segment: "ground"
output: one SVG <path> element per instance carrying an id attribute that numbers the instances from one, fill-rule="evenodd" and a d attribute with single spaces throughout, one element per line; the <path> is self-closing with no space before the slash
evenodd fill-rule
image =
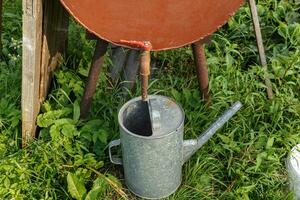
<path id="1" fill-rule="evenodd" d="M 268 100 L 264 83 L 262 68 L 259 63 L 249 8 L 245 5 L 226 25 L 213 35 L 211 44 L 206 46 L 206 51 L 210 77 L 210 91 L 212 95 L 212 104 L 209 108 L 200 100 L 190 47 L 169 51 L 158 52 L 157 57 L 159 63 L 155 78 L 151 82 L 150 93 L 170 96 L 183 106 L 186 114 L 185 138 L 194 138 L 208 127 L 213 120 L 234 102 L 238 100 L 244 104 L 244 108 L 183 166 L 183 182 L 179 190 L 168 199 L 293 199 L 288 189 L 287 176 L 285 168 L 285 160 L 291 148 L 300 142 L 300 23 L 300 0 L 260 0 L 258 8 L 266 50 L 272 84 L 275 96 L 273 100 Z M 109 141 L 119 137 L 118 126 L 116 117 L 118 109 L 128 99 L 139 95 L 139 89 L 124 97 L 117 84 L 111 82 L 109 76 L 109 59 L 107 59 L 104 71 L 99 79 L 90 117 L 87 121 L 79 120 L 78 108 L 95 43 L 85 40 L 85 31 L 75 22 L 71 23 L 68 49 L 64 61 L 55 73 L 50 92 L 39 116 L 37 124 L 40 128 L 39 138 L 31 143 L 26 149 L 20 149 L 21 118 L 20 114 L 21 62 L 22 47 L 21 32 L 21 0 L 10 1 L 4 0 L 4 20 L 3 49 L 0 66 L 0 199 L 135 199 L 124 185 L 121 168 L 114 166 L 109 162 L 106 146 Z"/>

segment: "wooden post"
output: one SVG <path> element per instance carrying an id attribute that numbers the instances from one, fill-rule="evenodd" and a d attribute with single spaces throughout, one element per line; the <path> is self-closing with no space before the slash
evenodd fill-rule
<path id="1" fill-rule="evenodd" d="M 39 95 L 40 71 L 41 56 L 42 38 L 42 29 L 43 9 L 42 0 L 23 0 L 23 51 L 22 60 L 23 64 L 22 69 L 22 146 L 24 146 L 31 138 L 35 136 L 36 126 L 36 118 L 40 108 Z"/>
<path id="2" fill-rule="evenodd" d="M 249 5 L 251 13 L 253 24 L 254 29 L 257 43 L 257 46 L 259 54 L 261 65 L 263 66 L 265 82 L 267 89 L 267 94 L 269 99 L 273 99 L 273 93 L 272 84 L 270 80 L 269 75 L 266 57 L 265 55 L 265 51 L 264 47 L 263 42 L 260 25 L 258 15 L 256 4 L 255 0 L 249 0 Z"/>
<path id="3" fill-rule="evenodd" d="M 36 136 L 36 119 L 40 109 L 40 106 L 46 95 L 50 79 L 50 73 L 54 70 L 58 63 L 64 48 L 67 36 L 67 32 L 66 28 L 68 24 L 66 18 L 66 13 L 59 3 L 59 0 L 23 0 L 23 32 L 22 83 L 22 146 L 25 146 L 30 140 Z"/>

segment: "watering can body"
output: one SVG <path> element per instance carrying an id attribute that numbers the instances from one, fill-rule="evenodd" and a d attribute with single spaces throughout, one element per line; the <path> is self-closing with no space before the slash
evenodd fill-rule
<path id="1" fill-rule="evenodd" d="M 165 137 L 151 140 L 146 140 L 142 138 L 137 138 L 126 133 L 126 130 L 121 130 L 120 141 L 122 141 L 121 145 L 122 151 L 122 162 L 115 162 L 113 158 L 112 160 L 116 164 L 122 164 L 124 169 L 125 181 L 128 189 L 138 196 L 149 199 L 165 198 L 177 190 L 181 183 L 182 159 L 182 151 L 183 125 L 175 132 Z"/>
<path id="2" fill-rule="evenodd" d="M 120 139 L 112 141 L 109 145 L 109 151 L 111 162 L 119 165 L 123 165 L 126 185 L 130 191 L 140 197 L 148 199 L 158 199 L 167 197 L 177 190 L 181 183 L 182 177 L 182 166 L 187 159 L 192 155 L 213 135 L 216 130 L 212 130 L 211 126 L 207 132 L 197 139 L 183 141 L 184 127 L 184 112 L 182 108 L 172 100 L 167 97 L 155 95 L 150 95 L 150 102 L 157 102 L 152 104 L 152 115 L 156 115 L 156 119 L 152 122 L 157 129 L 152 136 L 146 136 L 142 135 L 143 129 L 134 129 L 143 122 L 143 117 L 139 111 L 139 106 L 140 98 L 136 98 L 129 101 L 120 109 L 118 118 L 120 129 Z M 241 107 L 240 103 L 237 107 L 226 115 L 226 120 L 223 116 L 223 121 L 217 120 L 219 128 Z M 122 155 L 122 159 L 112 155 L 112 148 L 121 145 Z M 207 135 L 204 139 L 203 135 Z"/>
<path id="3" fill-rule="evenodd" d="M 155 132 L 152 136 L 143 136 L 142 131 L 143 133 L 142 126 L 141 130 L 131 131 L 142 122 L 144 118 L 140 112 L 140 98 L 136 98 L 128 102 L 119 110 L 120 139 L 110 143 L 110 149 L 121 144 L 122 158 L 116 158 L 110 154 L 111 160 L 114 164 L 118 164 L 123 165 L 126 184 L 130 191 L 131 191 L 138 196 L 149 199 L 154 199 L 166 197 L 173 193 L 180 186 L 182 176 L 181 176 L 183 156 L 183 142 L 184 120 L 184 113 L 182 109 L 170 99 L 162 96 L 151 95 L 149 101 L 152 106 L 152 111 L 156 109 L 153 100 L 160 103 L 156 107 L 162 108 L 163 113 L 160 114 L 157 123 L 164 125 L 164 127 L 159 126 L 159 131 Z M 133 133 L 138 131 L 140 133 Z"/>

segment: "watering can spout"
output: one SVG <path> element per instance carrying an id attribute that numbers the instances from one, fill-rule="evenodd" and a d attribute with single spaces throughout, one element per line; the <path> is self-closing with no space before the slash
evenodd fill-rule
<path id="1" fill-rule="evenodd" d="M 242 106 L 241 102 L 237 101 L 239 102 L 234 103 L 229 109 L 225 111 L 223 115 L 221 116 L 212 124 L 210 126 L 207 130 L 196 139 L 186 140 L 183 143 L 183 163 L 187 161 L 191 156 L 209 140 L 217 131 L 219 129 L 228 121 L 232 118 L 232 117 Z"/>

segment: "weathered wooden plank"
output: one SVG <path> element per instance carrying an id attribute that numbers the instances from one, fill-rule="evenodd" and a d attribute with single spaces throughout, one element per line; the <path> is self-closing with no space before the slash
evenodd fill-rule
<path id="1" fill-rule="evenodd" d="M 127 61 L 125 64 L 123 78 L 122 86 L 123 88 L 123 92 L 126 92 L 127 90 L 131 90 L 133 89 L 136 82 L 136 80 L 140 64 L 140 59 L 139 54 L 140 56 L 140 51 L 136 50 L 130 50 L 129 53 Z"/>
<path id="2" fill-rule="evenodd" d="M 110 76 L 114 82 L 118 80 L 122 71 L 125 67 L 128 54 L 130 50 L 126 48 L 121 47 L 117 47 L 113 49 L 110 56 L 111 58 L 112 64 L 112 68 Z"/>
<path id="3" fill-rule="evenodd" d="M 44 101 L 48 92 L 50 81 L 51 81 L 52 73 L 58 65 L 62 59 L 65 48 L 67 43 L 68 29 L 68 21 L 69 23 L 68 15 L 66 11 L 62 6 L 58 0 L 44 0 L 44 14 L 43 25 L 42 48 L 41 76 L 40 83 L 40 94 L 39 96 L 41 104 Z"/>
<path id="4" fill-rule="evenodd" d="M 22 79 L 22 144 L 23 146 L 32 138 L 36 136 L 36 118 L 39 112 L 41 103 L 43 102 L 47 94 L 51 78 L 51 74 L 58 64 L 62 57 L 66 45 L 67 37 L 68 20 L 67 13 L 63 8 L 59 2 L 59 0 L 23 0 L 23 56 Z"/>
<path id="5" fill-rule="evenodd" d="M 22 145 L 25 146 L 28 141 L 35 136 L 36 125 L 35 124 L 37 115 L 39 111 L 40 107 L 39 96 L 40 74 L 41 53 L 42 39 L 42 29 L 43 9 L 42 0 L 23 0 L 23 49 L 22 60 L 23 64 L 22 69 Z"/>

